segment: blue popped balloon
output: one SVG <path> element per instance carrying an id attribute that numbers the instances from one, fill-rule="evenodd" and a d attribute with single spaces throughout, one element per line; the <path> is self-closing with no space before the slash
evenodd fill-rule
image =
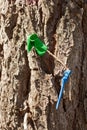
<path id="1" fill-rule="evenodd" d="M 57 102 L 56 107 L 57 110 L 58 108 L 60 103 L 63 93 L 65 85 L 67 82 L 71 73 L 71 70 L 68 69 L 64 71 L 63 76 L 61 80 L 61 88 Z"/>

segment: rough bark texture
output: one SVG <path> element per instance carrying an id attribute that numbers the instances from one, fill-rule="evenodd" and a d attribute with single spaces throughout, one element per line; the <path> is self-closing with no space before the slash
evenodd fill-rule
<path id="1" fill-rule="evenodd" d="M 33 5 L 29 3 L 29 0 L 25 1 L 17 0 L 0 0 L 0 130 L 23 130 L 23 115 L 20 114 L 18 108 L 22 107 L 24 101 L 28 100 L 29 105 L 33 115 L 34 124 L 36 124 L 37 130 L 87 130 L 87 78 L 86 80 L 87 72 L 87 5 L 85 0 L 39 0 L 35 3 Z M 55 109 L 55 107 L 60 87 L 59 80 L 58 71 L 63 69 L 63 67 L 47 53 L 43 57 L 39 57 L 33 49 L 28 55 L 26 48 L 26 40 L 27 36 L 33 32 L 37 33 L 42 40 L 49 46 L 49 50 L 59 58 L 72 70 L 72 74 L 70 79 L 68 83 L 65 88 L 65 94 L 64 94 L 58 110 Z M 32 130 L 32 126 L 31 128 L 28 130 Z"/>

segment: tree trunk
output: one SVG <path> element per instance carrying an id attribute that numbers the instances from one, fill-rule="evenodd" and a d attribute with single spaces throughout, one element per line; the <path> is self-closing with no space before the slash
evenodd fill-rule
<path id="1" fill-rule="evenodd" d="M 86 78 L 87 72 L 87 14 L 87 2 L 80 0 L 40 0 L 36 1 L 22 0 L 0 0 L 0 62 L 0 122 L 0 130 L 23 130 L 23 121 L 24 115 L 20 113 L 19 109 L 23 106 L 24 101 L 27 100 L 32 114 L 32 119 L 35 126 L 35 130 L 86 130 L 87 128 L 87 82 Z M 60 81 L 59 77 L 58 72 L 63 70 L 63 66 L 56 61 L 52 56 L 47 53 L 41 57 L 37 55 L 33 48 L 30 53 L 27 53 L 26 40 L 28 35 L 33 33 L 37 33 L 41 40 L 45 42 L 51 52 L 65 64 L 68 68 L 72 70 L 72 74 L 68 82 L 65 87 L 65 92 L 63 96 L 58 110 L 55 108 L 60 88 Z M 34 130 L 30 124 L 28 130 Z"/>

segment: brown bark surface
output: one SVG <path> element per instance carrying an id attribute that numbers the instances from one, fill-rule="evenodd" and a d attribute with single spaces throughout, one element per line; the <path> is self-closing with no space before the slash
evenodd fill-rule
<path id="1" fill-rule="evenodd" d="M 23 119 L 24 115 L 20 113 L 19 108 L 22 108 L 25 100 L 27 100 L 29 104 L 30 110 L 32 113 L 32 119 L 35 126 L 35 130 L 86 130 L 87 128 L 87 74 L 87 4 L 86 0 L 40 0 L 32 2 L 28 0 L 0 0 L 0 130 L 23 130 Z M 42 57 L 37 55 L 34 49 L 28 54 L 27 51 L 26 42 L 27 36 L 32 33 L 37 33 L 41 39 L 48 46 L 50 51 L 66 65 L 72 70 L 72 74 L 69 81 L 65 87 L 65 91 L 58 110 L 55 108 L 60 88 L 60 81 L 58 71 L 62 71 L 63 67 L 52 57 L 47 53 Z M 29 130 L 33 130 L 33 126 L 29 124 Z"/>

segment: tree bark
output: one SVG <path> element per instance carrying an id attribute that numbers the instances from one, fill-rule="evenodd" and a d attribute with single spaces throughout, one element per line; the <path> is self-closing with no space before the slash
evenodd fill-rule
<path id="1" fill-rule="evenodd" d="M 0 62 L 0 122 L 0 130 L 23 130 L 23 119 L 24 115 L 20 114 L 19 109 L 23 107 L 24 100 L 27 100 L 32 114 L 32 119 L 37 130 L 87 130 L 87 82 L 86 78 L 87 72 L 87 26 L 87 2 L 80 0 L 47 0 L 40 0 L 31 2 L 23 0 L 24 1 L 18 0 L 13 1 L 11 0 L 0 0 Z M 26 42 L 27 36 L 33 33 L 37 33 L 41 40 L 45 42 L 51 52 L 65 64 L 68 68 L 72 70 L 72 74 L 68 82 L 65 87 L 65 92 L 63 96 L 58 110 L 56 110 L 56 104 L 60 88 L 60 80 L 58 72 L 63 70 L 63 66 L 56 61 L 52 56 L 47 53 L 44 56 L 40 57 L 37 55 L 34 49 L 29 53 L 27 53 L 27 49 Z M 29 130 L 33 129 L 32 125 L 29 124 Z"/>

